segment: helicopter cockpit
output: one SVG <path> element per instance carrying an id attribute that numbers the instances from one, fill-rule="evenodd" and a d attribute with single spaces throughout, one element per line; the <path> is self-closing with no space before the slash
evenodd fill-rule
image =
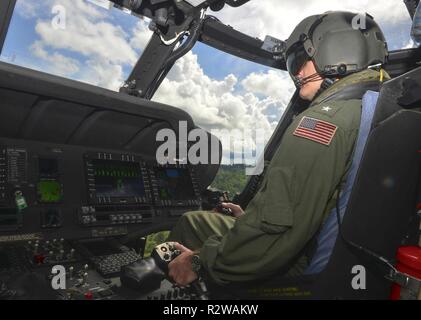
<path id="1" fill-rule="evenodd" d="M 22 17 L 37 18 L 26 0 L 5 0 L 0 3 L 0 48 L 0 69 L 0 299 L 127 299 L 176 300 L 209 298 L 279 299 L 388 299 L 392 282 L 374 269 L 367 274 L 370 290 L 353 290 L 351 266 L 378 263 L 384 274 L 390 276 L 389 261 L 393 261 L 399 246 L 418 244 L 421 195 L 421 97 L 419 93 L 421 82 L 421 50 L 410 38 L 410 29 L 405 30 L 408 48 L 393 48 L 384 68 L 393 79 L 382 84 L 372 105 L 373 110 L 353 177 L 349 182 L 349 191 L 341 223 L 332 216 L 337 231 L 326 258 L 326 249 L 318 255 L 327 263 L 297 279 L 269 279 L 258 284 L 237 284 L 229 288 L 208 284 L 209 293 L 200 295 L 194 288 L 177 288 L 158 274 L 158 282 L 142 291 L 124 287 L 120 279 L 122 268 L 148 256 L 152 236 L 155 246 L 166 240 L 158 232 L 169 231 L 185 212 L 214 208 L 227 193 L 209 188 L 217 176 L 224 158 L 222 138 L 209 130 L 201 129 L 204 118 L 217 127 L 230 126 L 206 114 L 193 117 L 190 111 L 202 103 L 188 86 L 178 87 L 179 93 L 193 105 L 180 108 L 170 92 L 165 99 L 157 99 L 157 94 L 170 88 L 169 77 L 175 83 L 183 76 L 171 74 L 179 61 L 199 44 L 277 72 L 286 70 L 283 52 L 285 41 L 269 36 L 264 39 L 248 35 L 224 23 L 222 13 L 229 10 L 235 13 L 258 0 L 78 0 L 66 5 L 45 1 L 52 21 L 38 20 L 35 29 L 41 39 L 31 42 L 30 53 L 44 61 L 34 69 L 26 56 L 13 56 L 19 41 L 29 41 L 30 33 Z M 289 124 L 307 105 L 289 81 L 287 104 L 281 118 L 271 122 L 273 131 L 255 166 L 264 168 L 271 160 Z M 251 176 L 231 200 L 245 208 L 258 190 L 264 173 L 263 169 Z M 128 38 L 124 28 L 111 26 L 123 14 L 130 18 L 138 33 L 130 48 L 118 38 Z M 74 26 L 84 28 L 86 34 L 97 34 L 102 41 L 92 43 L 80 34 L 71 40 L 78 43 L 79 52 L 75 52 L 64 31 Z M 403 24 L 410 27 L 420 1 L 389 1 L 402 7 L 406 15 Z M 93 28 L 92 17 L 100 17 L 111 10 L 112 16 L 102 29 Z M 215 90 L 215 95 L 228 93 L 237 82 L 228 77 L 224 81 L 227 88 Z M 234 67 L 235 63 L 219 64 L 217 53 L 208 70 Z M 51 48 L 56 47 L 68 52 L 68 56 L 48 51 L 43 44 L 47 39 Z M 83 71 L 86 65 L 77 60 L 83 54 L 96 73 Z M 88 18 L 65 22 L 81 9 Z M 368 88 L 355 88 L 352 94 L 364 95 Z M 197 155 L 199 145 L 213 151 Z M 256 96 L 246 95 L 243 104 L 262 93 L 258 89 Z M 57 65 L 57 75 L 51 74 L 51 65 Z M 64 281 L 53 282 L 62 272 Z M 10 28 L 20 24 L 19 28 L 10 35 Z M 21 10 L 21 17 L 15 17 L 16 10 Z M 140 58 L 133 48 L 141 50 Z M 395 283 L 400 274 L 393 274 Z M 117 64 L 123 59 L 129 63 Z"/>

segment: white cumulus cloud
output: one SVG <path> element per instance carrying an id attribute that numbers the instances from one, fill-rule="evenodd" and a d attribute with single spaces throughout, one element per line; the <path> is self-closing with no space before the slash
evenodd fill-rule
<path id="1" fill-rule="evenodd" d="M 219 137 L 223 142 L 230 135 L 229 140 L 234 144 L 242 144 L 247 152 L 255 148 L 256 140 L 243 136 L 246 129 L 254 133 L 258 130 L 264 135 L 266 141 L 269 139 L 278 121 L 294 91 L 293 83 L 285 72 L 275 71 L 270 70 L 265 73 L 252 73 L 240 82 L 234 75 L 230 74 L 220 81 L 215 80 L 206 75 L 198 63 L 196 54 L 189 53 L 177 62 L 168 77 L 164 81 L 154 97 L 155 101 L 170 104 L 185 110 L 190 114 L 198 125 L 210 131 Z M 224 145 L 225 159 L 229 157 L 229 153 L 233 145 Z M 272 116 L 266 112 L 272 107 Z"/>
<path id="2" fill-rule="evenodd" d="M 367 0 L 310 0 L 302 1 L 260 0 L 253 0 L 238 8 L 232 8 L 228 6 L 223 10 L 213 14 L 220 18 L 223 22 L 229 24 L 243 32 L 262 38 L 268 34 L 286 40 L 297 24 L 299 22 L 308 16 L 334 10 L 341 10 L 362 13 L 366 12 L 374 16 L 375 20 L 382 26 L 395 25 L 410 19 L 407 9 L 403 2 L 404 1 L 386 0 L 380 2 Z"/>
<path id="3" fill-rule="evenodd" d="M 23 16 L 29 18 L 34 15 L 38 17 L 34 27 L 39 38 L 29 47 L 33 55 L 50 64 L 47 71 L 60 75 L 70 76 L 76 79 L 105 87 L 116 91 L 122 84 L 124 80 L 123 66 L 131 68 L 136 62 L 145 44 L 144 39 L 151 35 L 145 28 L 146 22 L 140 21 L 134 30 L 124 30 L 120 24 L 115 22 L 109 13 L 111 12 L 83 0 L 46 0 L 42 2 L 27 0 L 20 0 L 18 10 Z M 60 28 L 55 24 L 60 14 Z M 77 59 L 72 57 L 76 55 Z"/>
<path id="4" fill-rule="evenodd" d="M 65 76 L 69 76 L 76 73 L 80 71 L 80 64 L 78 60 L 70 58 L 56 52 L 50 53 L 45 49 L 40 41 L 35 41 L 31 47 L 32 53 L 33 51 L 34 56 L 41 58 L 47 62 L 46 68 L 48 69 L 43 71 L 48 71 L 60 75 Z"/>

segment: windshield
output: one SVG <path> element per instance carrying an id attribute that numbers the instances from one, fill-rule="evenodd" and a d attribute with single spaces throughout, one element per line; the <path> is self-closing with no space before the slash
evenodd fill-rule
<path id="1" fill-rule="evenodd" d="M 255 150 L 260 147 L 261 152 L 273 133 L 295 90 L 295 86 L 287 72 L 272 69 L 231 56 L 201 44 L 197 44 L 193 51 L 181 59 L 173 68 L 158 90 L 153 99 L 155 101 L 170 104 L 184 109 L 190 114 L 198 125 L 214 134 L 223 142 L 223 164 L 254 164 L 254 158 L 243 154 L 251 154 L 251 149 Z M 262 140 L 257 141 L 256 136 Z"/>
<path id="2" fill-rule="evenodd" d="M 386 0 L 382 1 L 358 0 L 312 0 L 308 1 L 284 0 L 253 0 L 238 8 L 232 8 L 228 6 L 222 11 L 214 14 L 226 24 L 228 24 L 243 32 L 263 39 L 268 34 L 280 39 L 287 39 L 299 21 L 311 15 L 318 14 L 328 11 L 334 11 L 339 10 L 360 13 L 367 13 L 373 16 L 384 32 L 390 50 L 394 50 L 413 47 L 413 43 L 410 37 L 410 31 L 412 22 L 403 0 Z"/>
<path id="3" fill-rule="evenodd" d="M 148 29 L 148 21 L 140 19 L 115 8 L 108 10 L 109 1 L 89 0 L 18 0 L 7 36 L 1 57 L 3 61 L 61 76 L 85 82 L 113 90 L 118 90 L 135 64 L 151 35 Z"/>
<path id="4" fill-rule="evenodd" d="M 148 19 L 140 19 L 113 7 L 108 0 L 18 0 L 0 60 L 58 75 L 86 82 L 117 91 L 129 74 L 151 36 Z M 268 34 L 281 39 L 286 39 L 297 23 L 306 16 L 330 10 L 349 10 L 357 12 L 367 12 L 374 16 L 384 31 L 390 50 L 412 47 L 413 43 L 410 39 L 410 30 L 411 22 L 406 8 L 402 0 L 387 0 L 380 3 L 367 0 L 322 0 L 306 1 L 306 4 L 292 0 L 284 0 L 280 6 L 280 0 L 253 0 L 238 8 L 225 6 L 224 10 L 216 13 L 209 11 L 208 14 L 214 14 L 224 22 L 243 32 L 262 39 Z M 204 74 L 211 79 L 214 86 L 220 86 L 218 82 L 233 74 L 240 82 L 258 73 L 267 73 L 267 69 L 256 64 L 241 62 L 231 56 L 198 44 L 193 50 L 193 55 Z M 266 94 L 267 90 L 263 91 L 258 94 Z M 187 62 L 179 61 L 180 65 Z M 191 56 L 186 59 L 192 61 Z"/>

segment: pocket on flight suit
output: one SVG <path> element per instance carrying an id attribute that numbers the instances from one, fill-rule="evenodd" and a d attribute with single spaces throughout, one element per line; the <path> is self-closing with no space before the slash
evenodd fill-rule
<path id="1" fill-rule="evenodd" d="M 259 207 L 260 215 L 260 229 L 269 234 L 277 234 L 286 232 L 293 226 L 294 220 L 294 205 L 295 193 L 293 189 L 293 183 L 295 175 L 295 167 L 275 167 L 270 170 L 268 178 L 265 183 L 262 189 L 262 194 L 260 200 L 261 203 Z"/>

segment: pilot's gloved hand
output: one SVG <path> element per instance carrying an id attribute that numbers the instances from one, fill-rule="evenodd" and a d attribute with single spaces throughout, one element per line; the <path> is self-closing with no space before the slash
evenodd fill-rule
<path id="1" fill-rule="evenodd" d="M 232 203 L 225 203 L 223 202 L 219 205 L 223 208 L 222 209 L 229 210 L 231 216 L 237 218 L 245 214 L 242 208 L 238 205 L 236 205 Z M 219 212 L 221 213 L 221 208 L 215 208 L 214 210 L 215 212 Z"/>
<path id="2" fill-rule="evenodd" d="M 187 286 L 191 284 L 198 279 L 198 275 L 192 270 L 192 258 L 195 254 L 194 252 L 180 244 L 176 243 L 174 247 L 182 253 L 168 264 L 168 271 L 169 278 L 173 280 L 177 285 L 183 287 Z"/>

